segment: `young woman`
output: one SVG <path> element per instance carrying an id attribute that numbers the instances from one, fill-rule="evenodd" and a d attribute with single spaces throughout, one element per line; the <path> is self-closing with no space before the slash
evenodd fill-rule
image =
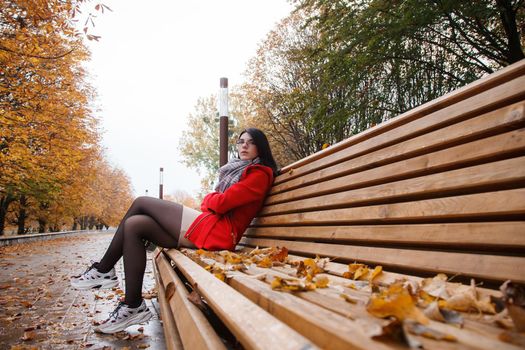
<path id="1" fill-rule="evenodd" d="M 146 262 L 145 240 L 166 248 L 186 247 L 213 250 L 234 249 L 248 225 L 260 209 L 277 173 L 277 168 L 267 139 L 263 132 L 255 128 L 248 128 L 241 133 L 236 143 L 239 156 L 220 168 L 218 185 L 213 192 L 205 196 L 201 205 L 202 213 L 179 204 L 149 197 L 140 197 L 135 200 L 122 220 L 107 250 L 101 260 L 92 264 L 83 274 L 72 278 L 71 285 L 76 289 L 109 288 L 115 287 L 119 284 L 114 267 L 118 260 L 123 256 L 125 279 L 125 298 L 101 325 L 94 330 L 104 333 L 112 333 L 120 331 L 132 325 L 148 321 L 152 316 L 142 297 L 142 285 Z"/>

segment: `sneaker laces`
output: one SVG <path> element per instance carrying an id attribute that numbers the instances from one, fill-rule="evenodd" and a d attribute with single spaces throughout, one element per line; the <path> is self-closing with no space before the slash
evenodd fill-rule
<path id="1" fill-rule="evenodd" d="M 86 274 L 91 270 L 94 268 L 95 268 L 96 262 L 92 260 L 90 260 L 90 264 L 91 264 L 84 272 L 78 275 L 72 277 L 75 278 L 80 278 L 84 276 Z"/>
<path id="2" fill-rule="evenodd" d="M 108 317 L 103 323 L 105 323 L 109 321 L 113 318 L 117 319 L 118 318 L 118 314 L 120 310 L 125 304 L 124 302 L 119 302 L 119 303 L 115 309 L 115 310 L 110 313 Z"/>

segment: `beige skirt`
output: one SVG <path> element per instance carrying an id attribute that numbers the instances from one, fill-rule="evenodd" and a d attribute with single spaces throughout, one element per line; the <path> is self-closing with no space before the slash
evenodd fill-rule
<path id="1" fill-rule="evenodd" d="M 178 241 L 178 247 L 196 248 L 194 244 L 190 241 L 184 237 L 192 223 L 201 213 L 194 209 L 184 206 L 183 205 L 181 225 L 180 233 Z"/>

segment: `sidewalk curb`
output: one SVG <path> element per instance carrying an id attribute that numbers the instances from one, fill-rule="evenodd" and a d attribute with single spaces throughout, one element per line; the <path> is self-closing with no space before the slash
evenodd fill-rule
<path id="1" fill-rule="evenodd" d="M 0 237 L 0 247 L 8 246 L 16 244 L 29 242 L 42 241 L 57 238 L 68 236 L 77 236 L 83 234 L 87 234 L 110 233 L 115 231 L 115 229 L 110 229 L 101 231 L 97 230 L 89 230 L 67 231 L 57 232 L 36 234 L 24 235 L 19 235 L 4 237 Z"/>

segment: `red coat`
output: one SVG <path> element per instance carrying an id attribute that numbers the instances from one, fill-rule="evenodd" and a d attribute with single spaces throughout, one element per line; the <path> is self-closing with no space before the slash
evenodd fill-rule
<path id="1" fill-rule="evenodd" d="M 199 248 L 204 248 L 210 250 L 233 250 L 241 238 L 243 233 L 261 208 L 268 192 L 273 182 L 273 173 L 271 168 L 263 165 L 250 165 L 243 172 L 238 182 L 231 186 L 223 193 L 213 192 L 206 195 L 201 204 L 202 213 L 194 221 L 190 226 L 185 236 Z"/>

